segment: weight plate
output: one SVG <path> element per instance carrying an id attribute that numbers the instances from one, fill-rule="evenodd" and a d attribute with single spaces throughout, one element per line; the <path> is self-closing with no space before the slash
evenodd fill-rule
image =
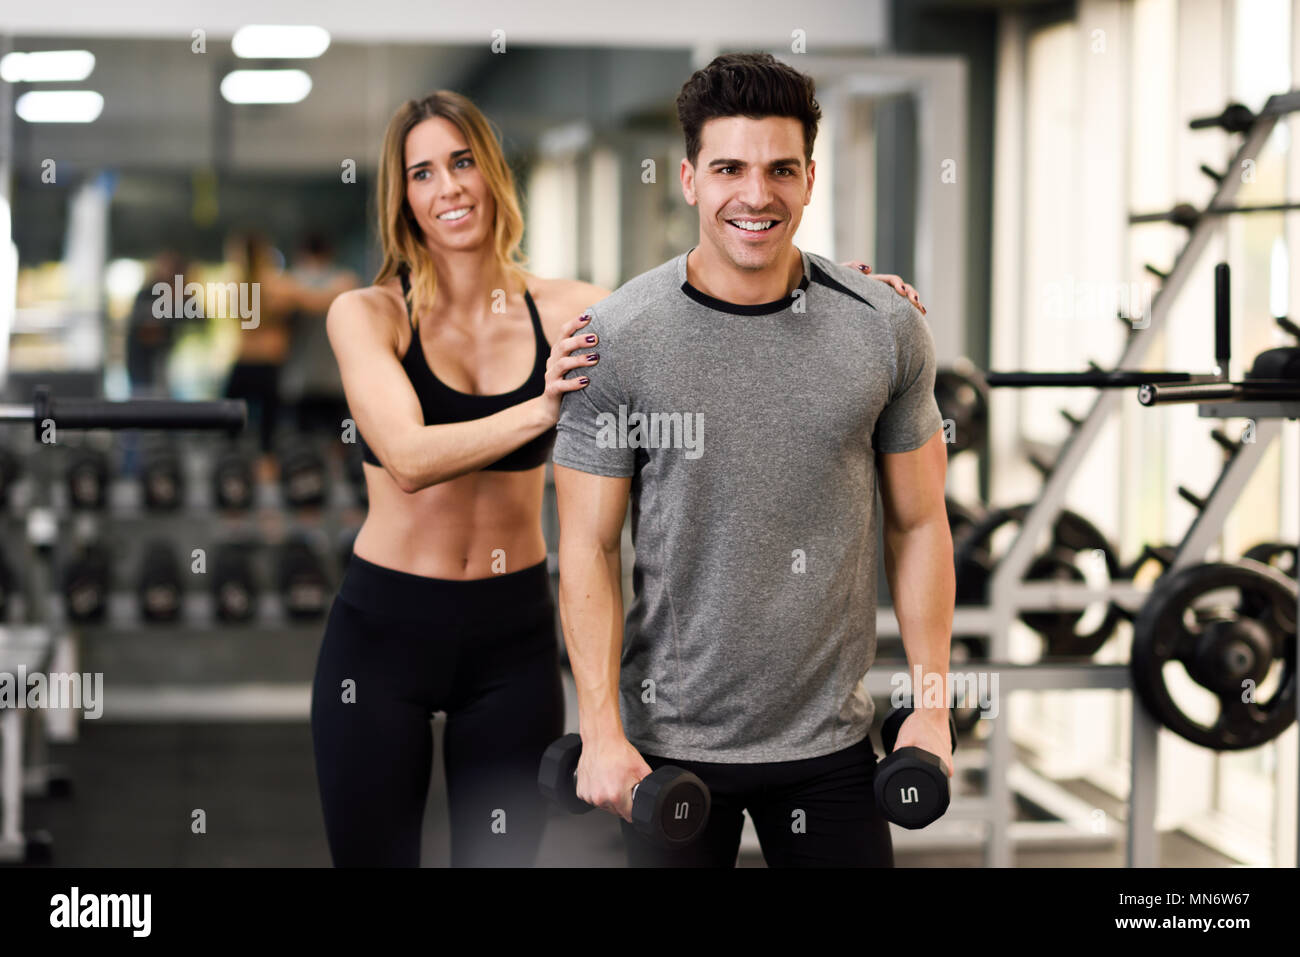
<path id="1" fill-rule="evenodd" d="M 1277 570 L 1245 558 L 1238 563 L 1212 563 L 1189 566 L 1164 575 L 1153 588 L 1135 622 L 1131 661 L 1134 689 L 1147 710 L 1167 728 L 1191 742 L 1219 751 L 1253 748 L 1279 736 L 1296 718 L 1296 635 L 1297 583 Z M 1167 678 L 1176 662 L 1196 684 L 1217 698 L 1219 715 L 1209 724 L 1188 713 L 1176 699 Z M 1280 672 L 1277 687 L 1267 701 L 1259 701 L 1259 688 L 1272 672 Z"/>
<path id="2" fill-rule="evenodd" d="M 1293 579 L 1297 577 L 1297 546 L 1292 544 L 1277 542 L 1266 542 L 1254 546 L 1246 551 L 1243 557 L 1271 566 L 1288 575 Z"/>
<path id="3" fill-rule="evenodd" d="M 987 435 L 988 417 L 988 386 L 974 365 L 968 361 L 962 361 L 951 367 L 939 369 L 936 374 L 934 394 L 946 427 L 951 420 L 953 441 L 948 444 L 948 454 L 952 456 L 971 449 L 982 449 Z"/>
<path id="4" fill-rule="evenodd" d="M 1086 580 L 1082 565 L 1099 552 L 1109 581 L 1118 580 L 1123 573 L 1115 550 L 1096 526 L 1075 512 L 1064 510 L 1057 518 L 1048 547 L 1037 554 L 1026 573 L 1026 579 L 1033 581 L 1059 580 L 1081 582 Z M 983 605 L 988 603 L 990 585 L 996 565 L 1002 556 L 994 553 L 993 539 L 1004 527 L 1021 525 L 1032 506 L 1023 504 L 1013 507 L 993 510 L 969 532 L 955 550 L 957 605 Z M 1024 611 L 1020 618 L 1044 639 L 1046 657 L 1090 657 L 1113 635 L 1122 616 L 1116 606 L 1108 604 L 1104 619 L 1092 631 L 1078 632 L 1078 626 L 1088 609 L 1049 611 Z"/>

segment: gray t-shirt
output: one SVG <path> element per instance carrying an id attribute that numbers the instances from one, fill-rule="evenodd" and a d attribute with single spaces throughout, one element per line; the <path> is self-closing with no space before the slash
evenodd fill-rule
<path id="1" fill-rule="evenodd" d="M 812 758 L 849 747 L 867 736 L 874 710 L 861 681 L 874 660 L 878 524 L 874 454 L 916 450 L 942 425 L 934 395 L 935 353 L 932 335 L 919 312 L 887 285 L 818 255 L 801 251 L 805 276 L 796 292 L 770 304 L 736 305 L 713 298 L 688 284 L 685 253 L 631 280 L 590 309 L 600 362 L 569 374 L 591 376 L 588 387 L 564 396 L 553 457 L 556 464 L 602 476 L 633 477 L 634 598 L 628 611 L 621 660 L 621 711 L 627 739 L 641 752 L 686 761 L 760 763 Z"/>

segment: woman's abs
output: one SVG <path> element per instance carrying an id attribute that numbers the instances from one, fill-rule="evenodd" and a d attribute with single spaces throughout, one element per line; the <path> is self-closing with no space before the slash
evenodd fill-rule
<path id="1" fill-rule="evenodd" d="M 382 468 L 365 465 L 369 502 L 368 512 L 353 545 L 354 554 L 377 565 L 426 577 L 459 580 L 482 579 L 531 567 L 547 558 L 540 516 L 544 478 L 543 467 L 521 472 L 476 472 L 412 493 L 402 492 Z"/>

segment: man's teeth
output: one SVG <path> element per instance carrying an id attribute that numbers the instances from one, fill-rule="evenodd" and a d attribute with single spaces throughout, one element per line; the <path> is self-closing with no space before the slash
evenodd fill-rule
<path id="1" fill-rule="evenodd" d="M 461 219 L 470 212 L 470 208 L 467 207 L 451 211 L 447 213 L 441 214 L 436 218 L 446 221 L 451 221 Z"/>
<path id="2" fill-rule="evenodd" d="M 763 231 L 770 228 L 775 225 L 775 221 L 763 221 L 759 222 L 749 221 L 742 221 L 730 220 L 731 224 L 748 231 Z"/>

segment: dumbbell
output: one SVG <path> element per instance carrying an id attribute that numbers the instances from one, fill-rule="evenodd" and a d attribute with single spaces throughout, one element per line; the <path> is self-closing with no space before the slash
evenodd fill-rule
<path id="1" fill-rule="evenodd" d="M 633 787 L 632 823 L 637 831 L 664 847 L 677 848 L 690 844 L 702 833 L 707 823 L 711 802 L 709 789 L 697 776 L 678 767 L 667 765 L 657 769 Z M 589 812 L 594 806 L 579 798 L 576 791 L 577 767 L 582 750 L 581 736 L 573 732 L 553 742 L 544 753 L 539 770 L 539 786 L 546 797 L 574 815 Z"/>
<path id="2" fill-rule="evenodd" d="M 252 464 L 247 455 L 235 448 L 222 453 L 215 462 L 212 475 L 213 497 L 219 508 L 230 510 L 245 510 L 253 505 L 255 485 Z"/>
<path id="3" fill-rule="evenodd" d="M 307 445 L 299 444 L 290 447 L 280 459 L 280 478 L 282 495 L 285 503 L 294 508 L 317 507 L 323 505 L 326 499 L 328 472 L 326 460 L 319 452 Z"/>
<path id="4" fill-rule="evenodd" d="M 138 596 L 141 614 L 147 620 L 157 622 L 173 621 L 179 617 L 181 611 L 183 590 L 180 559 L 174 546 L 168 541 L 156 539 L 146 545 L 140 569 Z"/>
<path id="5" fill-rule="evenodd" d="M 329 598 L 329 585 L 321 561 L 308 542 L 300 540 L 291 540 L 280 546 L 278 558 L 278 590 L 286 612 L 290 618 L 307 619 L 316 618 L 324 614 Z"/>
<path id="6" fill-rule="evenodd" d="M 216 614 L 221 621 L 247 621 L 255 615 L 257 590 L 252 564 L 251 546 L 243 543 L 225 543 L 218 547 L 214 556 L 212 585 Z"/>
<path id="7" fill-rule="evenodd" d="M 913 713 L 910 701 L 905 701 L 903 705 L 892 710 L 886 718 L 881 730 L 882 743 L 887 756 L 877 766 L 874 787 L 877 806 L 887 819 L 907 829 L 923 828 L 943 815 L 950 804 L 949 782 L 942 760 L 936 755 L 914 746 L 893 750 L 899 731 L 905 719 Z M 953 751 L 957 745 L 957 730 L 950 711 L 949 724 Z"/>
<path id="8" fill-rule="evenodd" d="M 67 463 L 66 480 L 69 500 L 73 508 L 101 510 L 107 505 L 108 465 L 107 457 L 100 451 L 87 447 L 79 447 L 71 450 Z"/>
<path id="9" fill-rule="evenodd" d="M 168 447 L 155 447 L 145 453 L 141 476 L 144 505 L 151 510 L 173 510 L 178 508 L 182 501 L 184 489 L 182 468 L 179 456 Z"/>
<path id="10" fill-rule="evenodd" d="M 107 605 L 107 597 L 111 582 L 110 567 L 110 558 L 105 547 L 96 543 L 85 545 L 65 567 L 63 577 L 63 590 L 66 612 L 71 620 L 79 622 L 97 621 L 103 619 Z"/>

